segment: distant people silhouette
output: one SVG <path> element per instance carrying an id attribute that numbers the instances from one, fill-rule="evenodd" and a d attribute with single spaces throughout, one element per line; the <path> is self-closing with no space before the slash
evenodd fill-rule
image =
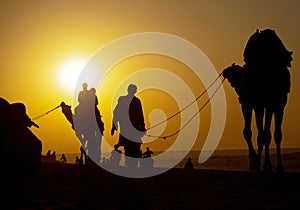
<path id="1" fill-rule="evenodd" d="M 135 96 L 137 90 L 137 86 L 133 84 L 130 84 L 127 89 L 128 94 L 124 96 L 120 96 L 117 104 L 113 112 L 113 118 L 112 122 L 111 135 L 113 136 L 115 131 L 120 127 L 120 131 L 118 143 L 114 146 L 116 150 L 121 146 L 123 146 L 125 151 L 125 167 L 135 168 L 138 166 L 138 162 L 137 158 L 141 158 L 141 150 L 140 145 L 141 147 L 142 142 L 141 138 L 145 135 L 146 132 L 143 112 L 141 100 Z"/>
<path id="2" fill-rule="evenodd" d="M 152 157 L 153 151 L 151 151 L 149 145 L 147 148 L 146 146 L 146 150 L 142 155 L 142 157 L 145 158 Z"/>
<path id="3" fill-rule="evenodd" d="M 75 157 L 75 162 L 76 164 L 80 164 L 80 160 L 78 156 Z"/>
<path id="4" fill-rule="evenodd" d="M 56 162 L 56 157 L 55 156 L 51 154 L 51 150 L 49 149 L 46 154 L 46 158 L 45 156 L 46 160 L 46 161 L 55 162 Z"/>
<path id="5" fill-rule="evenodd" d="M 56 159 L 56 152 L 54 150 L 51 155 L 51 156 L 55 161 Z"/>
<path id="6" fill-rule="evenodd" d="M 51 156 L 51 150 L 49 149 L 46 154 L 47 157 Z"/>
<path id="7" fill-rule="evenodd" d="M 66 158 L 65 154 L 62 154 L 60 159 L 58 160 L 62 163 L 66 163 L 67 162 L 67 158 Z"/>
<path id="8" fill-rule="evenodd" d="M 187 162 L 185 164 L 184 169 L 189 170 L 194 170 L 194 166 L 192 162 L 192 158 L 188 158 Z"/>
<path id="9" fill-rule="evenodd" d="M 154 161 L 152 157 L 152 154 L 154 154 L 152 150 L 151 152 L 149 145 L 147 148 L 146 146 L 146 150 L 142 155 L 142 159 L 140 160 L 141 166 L 142 168 L 146 169 L 153 168 L 154 166 Z"/>

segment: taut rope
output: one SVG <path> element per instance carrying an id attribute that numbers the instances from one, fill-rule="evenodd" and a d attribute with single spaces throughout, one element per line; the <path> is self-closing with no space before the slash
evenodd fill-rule
<path id="1" fill-rule="evenodd" d="M 189 107 L 204 95 L 214 84 L 222 75 L 224 71 L 222 71 L 214 81 L 209 85 L 207 89 L 206 89 L 193 101 L 182 109 L 177 112 L 171 116 L 164 120 L 146 129 L 147 131 L 158 126 L 167 121 L 176 116 L 180 113 L 187 109 Z M 219 88 L 218 86 L 217 90 Z M 223 84 L 223 81 L 222 82 Z"/>
<path id="2" fill-rule="evenodd" d="M 54 108 L 36 117 L 32 119 L 33 121 L 38 119 L 52 112 L 60 107 L 60 105 L 59 105 Z"/>
<path id="3" fill-rule="evenodd" d="M 155 138 L 161 138 L 165 139 L 169 137 L 171 137 L 177 134 L 187 126 L 194 118 L 198 113 L 204 109 L 204 108 L 214 96 L 225 80 L 225 77 L 213 93 L 211 97 L 211 98 L 208 99 L 200 108 L 184 125 L 179 129 L 175 132 L 171 134 L 162 136 L 158 136 L 146 134 L 145 136 Z M 197 100 L 198 98 L 182 110 L 179 111 L 176 115 L 179 113 L 185 109 Z M 167 119 L 155 125 L 156 126 L 161 123 L 166 121 L 174 116 L 173 114 L 172 117 L 170 117 Z M 203 95 L 202 93 L 199 97 Z M 155 126 L 150 127 L 152 128 Z"/>

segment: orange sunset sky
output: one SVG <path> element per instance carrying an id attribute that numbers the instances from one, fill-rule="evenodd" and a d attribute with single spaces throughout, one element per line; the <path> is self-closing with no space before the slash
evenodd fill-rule
<path id="1" fill-rule="evenodd" d="M 89 0 L 83 1 L 72 0 L 32 1 L 0 0 L 0 7 L 0 79 L 0 96 L 11 102 L 23 102 L 27 108 L 27 114 L 33 118 L 59 105 L 61 101 L 71 105 L 74 98 L 73 88 L 79 71 L 83 66 L 101 47 L 114 40 L 126 35 L 142 32 L 161 32 L 176 35 L 191 42 L 204 52 L 219 73 L 234 62 L 243 65 L 243 51 L 246 43 L 251 34 L 257 29 L 271 28 L 275 30 L 289 50 L 294 52 L 291 69 L 292 85 L 285 111 L 283 126 L 283 148 L 299 148 L 300 90 L 300 63 L 299 59 L 300 47 L 299 41 L 300 33 L 300 3 L 296 0 L 273 0 L 257 1 L 249 0 L 241 1 L 237 0 L 221 1 L 214 0 L 202 1 L 156 0 L 146 1 L 93 1 Z M 176 74 L 188 84 L 196 97 L 203 91 L 203 84 L 194 77 L 187 66 L 171 58 L 158 55 L 140 55 L 125 60 L 114 66 L 111 72 L 97 93 L 100 102 L 99 107 L 103 116 L 106 130 L 104 134 L 109 144 L 113 145 L 117 141 L 116 136 L 110 138 L 111 120 L 111 109 L 114 105 L 117 96 L 112 96 L 119 82 L 128 75 L 141 69 L 150 68 L 161 68 Z M 59 109 L 35 121 L 41 128 L 31 127 L 32 132 L 43 142 L 43 154 L 49 149 L 54 150 L 58 153 L 73 153 L 79 151 L 79 144 L 71 127 Z M 243 119 L 236 93 L 226 81 L 224 87 L 227 105 L 227 116 L 225 130 L 217 149 L 248 149 L 242 135 Z M 149 126 L 148 114 L 152 109 L 162 109 L 167 117 L 179 110 L 174 101 L 168 94 L 152 91 L 146 91 L 138 94 L 142 101 L 145 112 L 147 126 Z M 209 128 L 210 116 L 210 106 L 200 114 L 201 120 L 201 125 L 194 149 L 201 149 Z M 163 150 L 169 147 L 174 139 L 165 140 L 159 139 L 149 143 L 153 150 Z M 165 134 L 171 133 L 179 128 L 176 122 L 167 126 Z M 144 78 L 140 78 L 136 83 L 142 83 Z M 274 141 L 270 147 L 275 147 Z"/>

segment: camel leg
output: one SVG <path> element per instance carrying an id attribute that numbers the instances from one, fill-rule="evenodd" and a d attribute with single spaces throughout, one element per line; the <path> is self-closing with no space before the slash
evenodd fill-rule
<path id="1" fill-rule="evenodd" d="M 260 165 L 262 153 L 265 142 L 264 137 L 263 122 L 264 112 L 264 108 L 262 107 L 255 107 L 255 116 L 257 132 L 258 132 L 257 137 L 257 141 L 258 149 L 257 153 L 256 162 L 257 171 L 260 171 Z"/>
<path id="2" fill-rule="evenodd" d="M 265 149 L 265 156 L 264 167 L 263 165 L 264 172 L 268 173 L 272 173 L 272 166 L 270 156 L 269 148 L 271 141 L 271 123 L 273 115 L 273 111 L 269 109 L 266 110 L 265 122 L 264 131 Z"/>
<path id="3" fill-rule="evenodd" d="M 275 126 L 274 137 L 276 145 L 277 155 L 277 173 L 279 173 L 283 174 L 284 172 L 284 168 L 282 163 L 281 154 L 281 149 L 280 147 L 282 139 L 282 132 L 281 128 L 283 117 L 283 110 L 280 110 L 275 112 Z"/>
<path id="4" fill-rule="evenodd" d="M 248 148 L 250 162 L 249 167 L 250 172 L 253 172 L 255 169 L 256 171 L 255 167 L 256 153 L 254 147 L 252 143 L 252 132 L 251 128 L 252 114 L 252 107 L 247 104 L 242 104 L 242 111 L 244 119 L 244 124 L 243 135 L 245 140 L 246 140 Z"/>
<path id="5" fill-rule="evenodd" d="M 100 164 L 101 156 L 101 148 L 102 136 L 90 136 L 89 139 L 88 144 L 88 148 L 89 156 L 95 163 L 99 165 Z"/>

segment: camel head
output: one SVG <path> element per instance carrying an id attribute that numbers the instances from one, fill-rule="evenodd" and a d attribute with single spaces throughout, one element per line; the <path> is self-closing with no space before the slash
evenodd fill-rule
<path id="1" fill-rule="evenodd" d="M 240 95 L 241 91 L 241 87 L 242 79 L 244 71 L 244 68 L 234 63 L 233 64 L 225 69 L 224 70 L 222 76 L 226 79 L 227 79 L 231 86 L 234 88 L 238 95 Z"/>
<path id="2" fill-rule="evenodd" d="M 61 102 L 60 107 L 62 108 L 62 112 L 65 116 L 67 120 L 71 123 L 73 129 L 73 115 L 71 110 L 71 106 L 66 104 L 63 102 Z"/>

